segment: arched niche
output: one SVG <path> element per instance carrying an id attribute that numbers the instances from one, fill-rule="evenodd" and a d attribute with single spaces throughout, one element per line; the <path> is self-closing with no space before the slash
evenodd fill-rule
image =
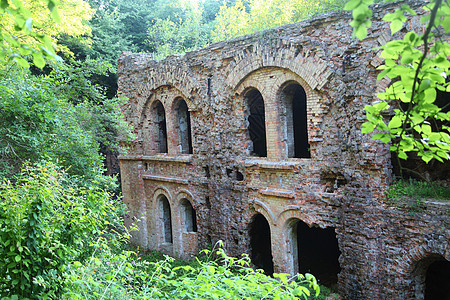
<path id="1" fill-rule="evenodd" d="M 188 199 L 184 198 L 180 200 L 181 209 L 183 230 L 186 232 L 197 232 L 197 219 L 196 212 L 191 203 Z"/>
<path id="2" fill-rule="evenodd" d="M 251 88 L 244 93 L 244 100 L 246 108 L 247 129 L 248 139 L 248 149 L 251 156 L 263 157 L 267 157 L 266 129 L 265 122 L 265 112 L 264 101 L 262 96 L 260 92 L 255 88 Z"/>
<path id="3" fill-rule="evenodd" d="M 170 204 L 166 196 L 162 194 L 158 196 L 159 216 L 159 224 L 158 224 L 161 229 L 162 237 L 164 239 L 162 239 L 164 243 L 173 243 L 173 235 L 172 216 Z"/>
<path id="4" fill-rule="evenodd" d="M 166 115 L 165 110 L 163 104 L 159 101 L 155 101 L 153 104 L 153 112 L 152 116 L 153 120 L 154 136 L 156 148 L 156 152 L 161 153 L 168 153 L 167 132 Z"/>
<path id="5" fill-rule="evenodd" d="M 308 137 L 308 127 L 307 104 L 307 96 L 305 90 L 301 85 L 294 81 L 290 81 L 282 86 L 277 94 L 279 106 L 281 129 L 282 138 L 281 138 L 284 148 L 285 155 L 290 158 L 311 158 Z"/>
<path id="6" fill-rule="evenodd" d="M 183 98 L 177 97 L 174 102 L 174 113 L 176 120 L 175 122 L 178 147 L 180 153 L 185 154 L 193 154 L 192 143 L 191 122 L 191 118 L 187 103 Z"/>

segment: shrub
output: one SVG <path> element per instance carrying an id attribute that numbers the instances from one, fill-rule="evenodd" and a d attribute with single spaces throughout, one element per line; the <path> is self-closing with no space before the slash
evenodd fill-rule
<path id="1" fill-rule="evenodd" d="M 36 167 L 27 166 L 22 172 L 21 176 L 16 178 L 15 183 L 5 180 L 0 184 L 0 275 L 0 297 L 53 298 L 58 298 L 63 289 L 64 273 L 67 266 L 73 261 L 82 261 L 91 256 L 95 248 L 96 241 L 101 237 L 110 234 L 107 229 L 110 223 L 116 228 L 121 226 L 120 218 L 118 214 L 121 206 L 116 204 L 108 192 L 101 189 L 94 182 L 88 187 L 81 187 L 74 184 L 70 181 L 74 177 L 69 177 L 55 165 L 47 163 Z"/>
<path id="2" fill-rule="evenodd" d="M 249 267 L 249 257 L 245 255 L 238 259 L 227 256 L 224 250 L 220 247 L 212 252 L 204 250 L 207 255 L 207 259 L 201 260 L 197 259 L 195 264 L 173 266 L 173 258 L 166 256 L 164 260 L 156 262 L 149 262 L 140 258 L 130 251 L 126 251 L 118 255 L 104 251 L 98 252 L 98 256 L 93 257 L 84 265 L 76 262 L 70 266 L 66 293 L 64 295 L 64 299 L 307 299 L 310 294 L 310 289 L 314 291 L 317 297 L 320 291 L 315 278 L 311 274 L 299 275 L 289 278 L 289 274 L 274 274 L 273 278 L 263 274 L 261 270 L 254 270 Z M 217 258 L 211 257 L 213 252 Z"/>

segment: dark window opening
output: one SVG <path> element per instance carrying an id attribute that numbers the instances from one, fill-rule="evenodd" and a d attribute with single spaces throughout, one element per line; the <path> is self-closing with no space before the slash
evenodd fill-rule
<path id="1" fill-rule="evenodd" d="M 244 176 L 240 171 L 236 171 L 236 180 L 238 181 L 242 181 L 244 180 Z"/>
<path id="2" fill-rule="evenodd" d="M 231 178 L 232 176 L 233 170 L 229 168 L 226 168 L 226 172 L 227 176 Z"/>
<path id="3" fill-rule="evenodd" d="M 252 262 L 257 269 L 263 269 L 265 274 L 270 276 L 274 273 L 274 269 L 271 248 L 271 243 L 270 228 L 269 224 L 263 215 L 257 214 L 253 219 L 250 225 L 249 231 L 250 239 L 250 257 Z"/>
<path id="4" fill-rule="evenodd" d="M 428 268 L 426 273 L 425 290 L 425 300 L 433 300 L 450 299 L 450 287 L 449 283 L 450 275 L 450 262 L 445 260 L 439 260 L 430 264 Z"/>
<path id="5" fill-rule="evenodd" d="M 184 216 L 184 225 L 186 232 L 197 232 L 197 223 L 196 212 L 189 201 L 187 199 L 183 199 L 182 202 L 183 212 Z"/>
<path id="6" fill-rule="evenodd" d="M 162 153 L 167 153 L 168 149 L 167 148 L 167 135 L 166 122 L 165 111 L 163 106 L 161 102 L 158 101 L 158 102 L 155 109 L 156 113 L 155 123 L 156 127 L 156 136 L 157 148 L 157 152 Z"/>
<path id="7" fill-rule="evenodd" d="M 180 99 L 177 109 L 177 122 L 179 142 L 180 152 L 186 154 L 192 154 L 192 148 L 191 127 L 190 113 L 188 107 L 186 103 L 183 99 Z"/>
<path id="8" fill-rule="evenodd" d="M 288 157 L 303 158 L 310 158 L 310 149 L 308 139 L 307 114 L 307 108 L 306 93 L 302 86 L 298 84 L 290 84 L 282 90 L 281 97 L 283 108 L 281 115 L 281 121 L 284 126 L 284 138 L 287 154 Z"/>
<path id="9" fill-rule="evenodd" d="M 318 279 L 319 283 L 330 288 L 335 288 L 338 280 L 338 274 L 341 269 L 338 261 L 340 254 L 338 242 L 334 228 L 327 228 L 323 229 L 319 228 L 310 228 L 306 223 L 299 221 L 297 224 L 297 237 L 298 261 L 298 269 L 300 274 L 311 273 Z"/>
<path id="10" fill-rule="evenodd" d="M 160 198 L 161 210 L 161 214 L 162 224 L 163 230 L 164 242 L 168 243 L 172 243 L 173 241 L 172 235 L 172 231 L 171 212 L 170 205 L 167 198 L 163 195 Z"/>
<path id="11" fill-rule="evenodd" d="M 245 97 L 248 108 L 248 132 L 252 145 L 249 153 L 253 156 L 266 157 L 267 155 L 266 137 L 265 120 L 265 115 L 264 102 L 261 94 L 258 90 L 254 89 L 247 93 Z"/>
<path id="12" fill-rule="evenodd" d="M 205 173 L 205 177 L 208 178 L 212 177 L 211 176 L 210 173 L 210 169 L 209 166 L 205 166 L 204 169 Z"/>
<path id="13" fill-rule="evenodd" d="M 205 200 L 207 209 L 211 209 L 211 206 L 210 197 L 206 196 L 208 197 L 205 197 Z"/>

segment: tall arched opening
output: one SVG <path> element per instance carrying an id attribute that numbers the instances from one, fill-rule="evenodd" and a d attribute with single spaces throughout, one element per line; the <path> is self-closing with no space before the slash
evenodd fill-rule
<path id="1" fill-rule="evenodd" d="M 310 228 L 307 224 L 299 220 L 291 221 L 290 236 L 290 241 L 291 247 L 290 251 L 292 256 L 293 270 L 301 274 L 310 273 L 316 277 L 320 284 L 324 285 L 330 288 L 335 288 L 338 281 L 338 275 L 340 271 L 339 259 L 340 253 L 338 242 L 334 228 L 329 227 L 322 229 L 318 227 L 314 227 Z"/>
<path id="2" fill-rule="evenodd" d="M 181 200 L 182 212 L 182 218 L 184 225 L 184 230 L 187 232 L 197 232 L 197 221 L 196 212 L 192 205 L 191 204 L 188 199 L 183 199 Z"/>
<path id="3" fill-rule="evenodd" d="M 166 119 L 165 110 L 161 102 L 157 101 L 155 104 L 154 113 L 154 117 L 156 144 L 156 149 L 158 153 L 166 153 L 168 152 L 167 143 L 167 136 Z"/>
<path id="4" fill-rule="evenodd" d="M 446 260 L 442 255 L 432 254 L 419 261 L 415 267 L 414 271 L 415 291 L 416 289 L 415 295 L 416 299 L 435 300 L 446 299 L 450 299 L 450 287 L 449 283 L 450 273 L 450 262 Z"/>
<path id="5" fill-rule="evenodd" d="M 186 103 L 182 98 L 177 98 L 176 112 L 177 124 L 178 144 L 180 149 L 180 153 L 188 154 L 192 154 L 192 147 L 191 126 L 191 122 L 190 113 L 188 107 Z"/>
<path id="6" fill-rule="evenodd" d="M 248 134 L 251 141 L 250 151 L 250 155 L 254 156 L 263 157 L 267 156 L 266 134 L 265 119 L 265 111 L 263 98 L 260 92 L 256 89 L 252 89 L 246 93 L 244 97 L 247 106 Z"/>
<path id="7" fill-rule="evenodd" d="M 308 139 L 307 114 L 307 102 L 306 93 L 303 87 L 297 83 L 289 83 L 280 91 L 281 113 L 281 122 L 283 130 L 283 138 L 285 145 L 287 157 L 304 158 L 310 158 L 310 151 Z"/>
<path id="8" fill-rule="evenodd" d="M 450 299 L 450 262 L 442 259 L 431 263 L 426 273 L 425 290 L 425 300 Z"/>
<path id="9" fill-rule="evenodd" d="M 270 227 L 268 222 L 262 214 L 258 214 L 253 217 L 252 223 L 251 221 L 249 228 L 250 244 L 250 256 L 251 260 L 255 267 L 259 269 L 263 269 L 266 275 L 272 275 L 274 271 L 273 261 L 271 247 L 271 242 Z"/>
<path id="10" fill-rule="evenodd" d="M 163 241 L 166 243 L 173 243 L 172 225 L 171 214 L 171 210 L 169 202 L 165 195 L 160 195 L 159 197 L 160 209 L 160 226 L 162 227 Z"/>

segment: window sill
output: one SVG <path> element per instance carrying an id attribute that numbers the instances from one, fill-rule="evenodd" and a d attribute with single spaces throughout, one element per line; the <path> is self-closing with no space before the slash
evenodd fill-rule
<path id="1" fill-rule="evenodd" d="M 192 163 L 192 159 L 193 155 L 191 154 L 182 154 L 175 156 L 168 156 L 168 154 L 164 153 L 154 155 L 150 156 L 146 156 L 138 155 L 134 156 L 130 155 L 126 156 L 119 156 L 119 160 L 129 160 L 150 161 L 154 161 L 173 162 L 188 163 Z"/>

